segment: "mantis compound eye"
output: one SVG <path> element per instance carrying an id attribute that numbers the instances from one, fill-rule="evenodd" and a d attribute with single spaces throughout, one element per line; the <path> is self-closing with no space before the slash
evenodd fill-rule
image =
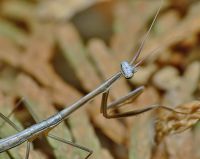
<path id="1" fill-rule="evenodd" d="M 121 61 L 121 71 L 123 75 L 126 79 L 128 79 L 132 78 L 135 72 L 135 68 L 128 63 L 127 61 L 123 61 L 122 63 Z"/>

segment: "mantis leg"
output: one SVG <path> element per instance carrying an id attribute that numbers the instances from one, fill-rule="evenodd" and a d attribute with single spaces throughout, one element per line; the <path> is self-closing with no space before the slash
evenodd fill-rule
<path id="1" fill-rule="evenodd" d="M 24 103 L 22 102 L 26 99 L 22 98 L 17 102 L 17 103 L 14 108 L 9 114 L 7 117 L 7 118 L 11 118 L 10 117 L 17 109 L 20 105 L 22 103 Z"/>
<path id="2" fill-rule="evenodd" d="M 29 158 L 30 148 L 31 143 L 28 141 L 27 142 L 26 152 L 25 159 L 28 159 Z"/>
<path id="3" fill-rule="evenodd" d="M 22 130 L 16 125 L 14 125 L 16 124 L 12 122 L 9 118 L 17 109 L 17 107 L 21 104 L 24 99 L 22 98 L 23 99 L 19 101 L 16 106 L 7 117 L 1 113 L 0 114 L 0 119 L 1 117 L 4 121 L 6 122 L 4 122 L 3 122 L 1 126 L 3 126 L 4 123 L 7 122 L 5 123 L 7 123 L 17 131 L 18 131 L 18 132 Z M 31 143 L 28 141 L 27 143 L 26 152 L 25 159 L 28 159 L 29 158 L 30 148 Z"/>
<path id="4" fill-rule="evenodd" d="M 1 113 L 0 114 L 0 118 L 2 118 L 5 122 L 3 122 L 0 127 L 2 127 L 4 123 L 7 122 L 5 123 L 7 123 L 17 131 L 18 131 L 18 132 L 22 130 L 18 127 L 16 127 L 18 126 L 14 124 L 16 123 L 14 123 L 7 117 Z"/>
<path id="5" fill-rule="evenodd" d="M 0 119 L 1 117 L 4 121 L 0 126 L 1 128 L 5 123 L 6 122 L 7 123 L 16 130 L 18 131 L 22 130 L 16 126 L 15 123 L 14 123 L 9 119 L 10 117 L 17 109 L 22 102 L 23 101 L 23 97 L 19 102 L 18 101 L 14 109 L 10 112 L 8 116 L 6 116 L 1 113 L 0 114 Z"/>
<path id="6" fill-rule="evenodd" d="M 88 157 L 92 155 L 91 154 L 93 153 L 93 151 L 85 147 L 74 143 L 70 141 L 68 141 L 66 140 L 51 134 L 48 134 L 48 138 L 49 136 L 50 138 L 63 143 L 66 144 L 67 144 L 80 149 L 89 153 L 88 154 L 85 158 L 86 159 L 90 158 Z"/>
<path id="7" fill-rule="evenodd" d="M 5 123 L 6 122 L 13 127 L 15 130 L 20 131 L 19 127 L 18 129 L 17 126 L 9 119 L 21 104 L 24 102 L 24 105 L 28 110 L 36 122 L 39 122 L 39 120 L 37 116 L 33 111 L 31 108 L 30 104 L 26 98 L 22 97 L 17 103 L 13 110 L 8 114 L 10 115 L 4 116 L 1 112 L 0 114 L 0 118 L 2 118 L 5 122 L 3 122 L 0 126 L 1 128 Z"/>
<path id="8" fill-rule="evenodd" d="M 109 93 L 109 90 L 103 93 L 102 98 L 101 109 L 101 113 L 102 113 L 104 117 L 109 118 L 115 118 L 128 117 L 138 115 L 151 110 L 154 109 L 160 108 L 165 109 L 169 111 L 172 111 L 178 113 L 183 113 L 181 112 L 176 111 L 173 109 L 165 106 L 157 105 L 152 105 L 145 108 L 135 110 L 121 113 L 116 114 L 110 113 L 109 114 L 108 109 L 112 108 L 116 108 L 120 106 L 122 106 L 131 102 L 136 98 L 143 92 L 144 88 L 143 86 L 140 87 L 132 91 L 127 95 L 124 96 L 120 98 L 108 105 L 107 102 L 108 97 Z"/>
<path id="9" fill-rule="evenodd" d="M 25 98 L 23 98 L 24 105 L 31 115 L 37 124 L 38 123 L 40 122 L 40 121 L 38 116 L 36 115 L 31 106 L 31 103 Z"/>

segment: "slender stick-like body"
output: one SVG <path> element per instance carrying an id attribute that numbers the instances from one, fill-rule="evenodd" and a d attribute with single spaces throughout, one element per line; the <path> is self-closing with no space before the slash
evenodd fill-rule
<path id="1" fill-rule="evenodd" d="M 37 136 L 42 134 L 46 134 L 52 129 L 69 116 L 69 115 L 82 106 L 96 96 L 104 92 L 108 89 L 109 89 L 112 84 L 122 76 L 121 72 L 119 72 L 107 80 L 102 84 L 94 90 L 80 99 L 76 102 L 70 106 L 64 109 L 56 114 L 41 122 L 33 125 L 26 129 L 16 134 L 0 140 L 0 153 L 10 149 L 19 145 L 23 143 L 28 140 L 30 141 L 34 140 Z"/>

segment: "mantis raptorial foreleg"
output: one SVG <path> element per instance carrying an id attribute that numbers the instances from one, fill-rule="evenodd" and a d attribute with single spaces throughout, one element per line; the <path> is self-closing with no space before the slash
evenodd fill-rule
<path id="1" fill-rule="evenodd" d="M 120 98 L 115 101 L 114 100 L 111 104 L 107 104 L 107 101 L 109 93 L 109 89 L 102 94 L 101 112 L 102 113 L 104 117 L 109 118 L 117 118 L 126 117 L 135 116 L 151 110 L 160 108 L 163 109 L 177 113 L 185 114 L 187 113 L 177 111 L 174 109 L 166 106 L 158 105 L 151 105 L 144 108 L 130 111 L 116 114 L 112 113 L 109 113 L 109 109 L 116 109 L 116 108 L 130 103 L 136 98 L 143 92 L 144 88 L 143 86 L 142 86 L 132 91 L 128 94 Z"/>

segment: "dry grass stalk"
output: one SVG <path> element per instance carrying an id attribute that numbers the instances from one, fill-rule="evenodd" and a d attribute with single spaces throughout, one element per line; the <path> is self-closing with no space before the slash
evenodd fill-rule
<path id="1" fill-rule="evenodd" d="M 159 143 L 163 140 L 165 136 L 172 134 L 179 133 L 185 130 L 190 128 L 196 124 L 199 121 L 200 117 L 200 101 L 192 101 L 194 102 L 187 103 L 179 106 L 174 109 L 181 112 L 185 112 L 187 114 L 180 114 L 172 112 L 168 112 L 168 113 L 163 115 L 163 114 L 159 117 L 156 123 L 156 134 L 155 139 L 157 143 Z"/>

